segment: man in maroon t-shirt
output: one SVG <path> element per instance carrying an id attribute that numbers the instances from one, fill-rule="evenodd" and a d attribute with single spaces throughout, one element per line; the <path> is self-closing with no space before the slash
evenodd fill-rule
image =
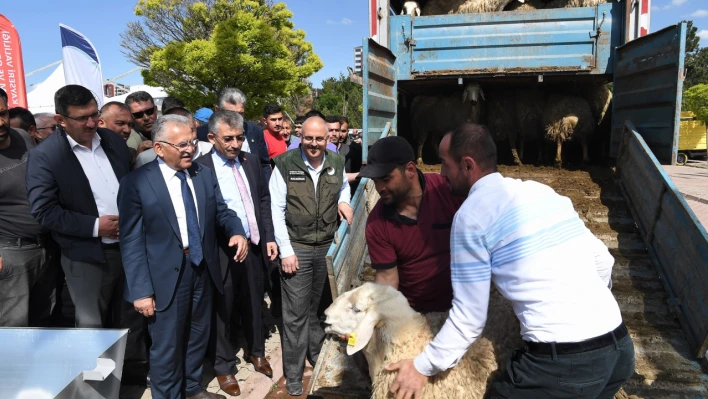
<path id="1" fill-rule="evenodd" d="M 438 174 L 424 174 L 416 168 L 414 150 L 404 138 L 392 136 L 378 141 L 370 148 L 367 165 L 360 171 L 360 176 L 372 178 L 381 197 L 369 215 L 366 228 L 366 239 L 372 266 L 376 271 L 376 283 L 390 285 L 400 290 L 414 309 L 421 312 L 446 311 L 451 308 L 452 292 L 450 269 L 450 231 L 454 215 L 465 198 L 453 197 L 449 186 L 444 178 Z"/>

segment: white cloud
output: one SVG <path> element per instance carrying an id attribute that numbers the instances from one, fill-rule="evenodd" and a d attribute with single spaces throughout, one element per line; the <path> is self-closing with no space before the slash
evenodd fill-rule
<path id="1" fill-rule="evenodd" d="M 337 21 L 330 19 L 329 19 L 326 21 L 328 25 L 339 25 L 337 24 L 346 25 L 350 25 L 354 23 L 352 22 L 355 22 L 350 19 L 346 18 L 342 18 L 342 20 L 338 21 Z"/>
<path id="2" fill-rule="evenodd" d="M 708 17 L 708 10 L 697 10 L 691 14 L 691 17 Z"/>
<path id="3" fill-rule="evenodd" d="M 687 0 L 672 0 L 671 4 L 675 6 L 679 6 L 687 2 Z"/>
<path id="4" fill-rule="evenodd" d="M 667 5 L 666 5 L 661 9 L 663 10 L 667 10 L 672 8 L 673 7 L 669 4 Z"/>
<path id="5" fill-rule="evenodd" d="M 706 29 L 699 31 L 697 34 L 698 37 L 704 40 L 708 40 L 708 30 L 704 30 Z"/>
<path id="6" fill-rule="evenodd" d="M 660 9 L 660 7 L 656 6 L 652 6 L 651 9 L 653 11 L 659 11 Z"/>

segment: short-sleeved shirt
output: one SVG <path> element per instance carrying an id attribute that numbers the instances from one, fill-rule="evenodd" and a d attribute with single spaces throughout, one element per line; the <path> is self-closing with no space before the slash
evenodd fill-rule
<path id="1" fill-rule="evenodd" d="M 453 295 L 452 291 L 450 265 L 450 233 L 454 215 L 464 200 L 462 197 L 453 197 L 449 186 L 443 177 L 438 174 L 424 174 L 418 171 L 423 193 L 417 221 L 398 214 L 394 205 L 385 205 L 380 199 L 368 217 L 366 229 L 366 239 L 372 266 L 376 270 L 383 270 L 397 267 L 399 278 L 399 290 L 407 299 L 411 307 L 418 311 L 446 311 L 450 309 Z"/>

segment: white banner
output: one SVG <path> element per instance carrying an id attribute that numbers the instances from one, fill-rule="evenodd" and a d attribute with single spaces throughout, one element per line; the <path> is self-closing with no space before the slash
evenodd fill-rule
<path id="1" fill-rule="evenodd" d="M 79 32 L 67 26 L 60 24 L 60 28 L 62 43 L 62 51 L 65 80 L 67 85 L 72 84 L 80 85 L 92 91 L 100 109 L 104 103 L 102 70 L 99 57 L 94 47 L 88 39 Z"/>

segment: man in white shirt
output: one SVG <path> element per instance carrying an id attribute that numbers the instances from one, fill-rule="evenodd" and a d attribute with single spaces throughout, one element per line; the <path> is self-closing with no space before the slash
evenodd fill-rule
<path id="1" fill-rule="evenodd" d="M 427 378 L 455 366 L 485 327 L 491 283 L 510 301 L 519 320 L 526 348 L 513 353 L 503 380 L 495 383 L 493 398 L 611 398 L 634 373 L 634 347 L 610 288 L 611 270 L 614 260 L 604 245 L 582 223 L 568 198 L 559 195 L 541 183 L 504 178 L 496 171 L 496 147 L 487 129 L 482 125 L 465 124 L 445 137 L 440 145 L 443 175 L 448 181 L 454 194 L 469 195 L 454 218 L 451 235 L 451 271 L 454 296 L 449 318 L 435 338 L 415 359 L 404 360 L 388 366 L 389 370 L 399 371 L 391 390 L 400 397 L 417 397 Z"/>
<path id="2" fill-rule="evenodd" d="M 282 266 L 281 281 L 282 289 L 283 339 L 283 364 L 287 391 L 294 396 L 302 394 L 302 379 L 305 357 L 314 365 L 317 360 L 324 338 L 324 331 L 317 314 L 323 291 L 328 290 L 327 279 L 326 254 L 339 224 L 338 216 L 352 224 L 353 211 L 349 204 L 350 192 L 344 168 L 344 157 L 326 149 L 327 128 L 324 119 L 314 115 L 303 123 L 302 144 L 298 149 L 288 151 L 274 159 L 276 165 L 270 178 L 271 206 L 276 241 L 279 247 Z"/>
<path id="3" fill-rule="evenodd" d="M 131 155 L 123 137 L 113 131 L 97 127 L 100 116 L 97 104 L 90 90 L 78 85 L 67 85 L 56 92 L 55 99 L 57 131 L 29 152 L 26 178 L 30 211 L 40 224 L 49 230 L 61 249 L 61 263 L 70 295 L 75 305 L 76 326 L 84 328 L 126 328 L 132 325 L 126 349 L 124 380 L 135 377 L 136 382 L 145 384 L 147 373 L 147 357 L 141 339 L 140 318 L 122 298 L 124 282 L 123 265 L 118 241 L 119 237 L 117 196 L 120 180 L 130 172 Z"/>

